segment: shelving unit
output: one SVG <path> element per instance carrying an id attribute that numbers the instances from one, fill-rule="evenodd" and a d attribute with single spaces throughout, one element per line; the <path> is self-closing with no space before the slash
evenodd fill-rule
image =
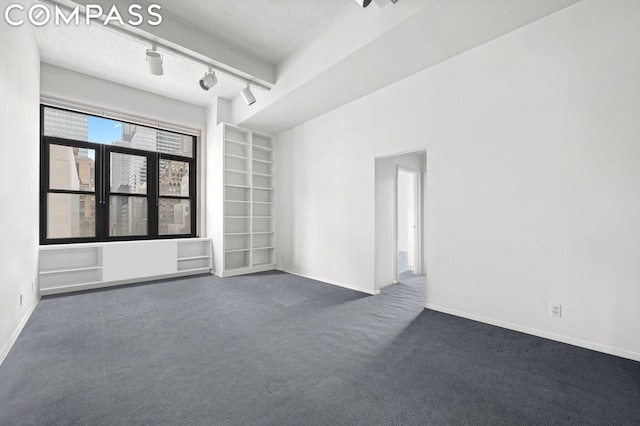
<path id="1" fill-rule="evenodd" d="M 219 133 L 221 142 L 223 162 L 222 167 L 223 185 L 224 189 L 222 203 L 223 213 L 221 247 L 222 256 L 216 273 L 221 276 L 231 276 L 273 269 L 275 265 L 275 244 L 273 196 L 274 190 L 274 166 L 273 162 L 274 146 L 272 137 L 228 124 L 222 122 Z"/>
<path id="2" fill-rule="evenodd" d="M 39 265 L 39 285 L 41 289 L 56 288 L 61 286 L 87 284 L 95 284 L 101 282 L 103 273 L 102 260 L 102 247 L 81 247 L 56 250 L 48 250 L 40 252 Z"/>
<path id="3" fill-rule="evenodd" d="M 210 272 L 212 268 L 212 240 L 205 238 L 190 238 L 186 239 L 128 241 L 118 242 L 70 244 L 41 246 L 39 252 L 39 273 L 38 286 L 41 295 L 55 294 L 165 278 L 190 275 Z"/>
<path id="4" fill-rule="evenodd" d="M 202 272 L 206 272 L 212 270 L 211 244 L 211 240 L 196 240 L 192 241 L 179 241 L 177 247 L 177 271 Z"/>

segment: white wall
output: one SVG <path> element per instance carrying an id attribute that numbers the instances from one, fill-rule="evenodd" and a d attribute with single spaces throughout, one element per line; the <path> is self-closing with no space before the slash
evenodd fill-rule
<path id="1" fill-rule="evenodd" d="M 32 281 L 36 278 L 37 265 L 39 209 L 39 53 L 34 34 L 29 27 L 10 28 L 4 21 L 0 21 L 0 105 L 0 121 L 2 154 L 0 158 L 0 209 L 0 364 L 4 359 L 36 303 L 36 293 L 32 288 Z M 3 11 L 9 2 L 2 0 L 0 6 Z M 24 297 L 20 307 L 20 294 Z"/>
<path id="2" fill-rule="evenodd" d="M 229 120 L 230 102 L 224 99 L 215 98 L 206 111 L 207 128 L 206 133 L 207 147 L 206 154 L 207 172 L 206 176 L 207 182 L 207 198 L 206 220 L 208 224 L 206 237 L 212 238 L 214 271 L 219 275 L 224 268 L 223 261 L 223 230 L 224 188 L 222 184 L 224 177 L 224 150 L 221 130 L 218 125 Z"/>
<path id="3" fill-rule="evenodd" d="M 374 286 L 374 158 L 391 153 L 427 149 L 427 304 L 432 308 L 615 354 L 640 360 L 640 221 L 640 119 L 640 3 L 636 0 L 586 0 L 277 136 L 277 191 L 279 267 L 298 273 L 372 293 Z M 563 304 L 563 319 L 549 317 L 549 302 Z"/>

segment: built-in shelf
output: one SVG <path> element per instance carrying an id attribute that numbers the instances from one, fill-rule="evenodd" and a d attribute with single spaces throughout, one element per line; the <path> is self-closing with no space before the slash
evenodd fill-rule
<path id="1" fill-rule="evenodd" d="M 41 276 L 58 274 L 62 274 L 74 272 L 89 271 L 102 269 L 102 266 L 92 266 L 88 267 L 73 268 L 65 269 L 43 270 L 39 271 Z"/>
<path id="2" fill-rule="evenodd" d="M 256 267 L 264 267 L 268 266 L 271 269 L 275 268 L 275 264 L 268 262 L 264 262 L 266 263 L 255 263 L 251 266 Z"/>
<path id="3" fill-rule="evenodd" d="M 212 260 L 211 239 L 191 238 L 189 239 L 130 241 L 101 243 L 90 243 L 41 246 L 39 252 L 39 271 L 38 286 L 41 295 L 47 295 L 109 286 L 175 276 L 180 276 L 212 271 Z"/>
<path id="4" fill-rule="evenodd" d="M 249 158 L 245 156 L 236 155 L 226 153 L 228 154 L 224 154 L 228 157 L 244 160 L 249 160 Z M 258 160 L 253 160 L 256 161 Z"/>
<path id="5" fill-rule="evenodd" d="M 227 268 L 225 271 L 227 276 L 241 275 L 246 274 L 246 269 L 248 266 L 244 265 L 237 267 Z"/>
<path id="6" fill-rule="evenodd" d="M 273 164 L 274 148 L 273 137 L 231 125 L 222 123 L 218 134 L 220 143 L 213 145 L 223 150 L 217 152 L 222 156 L 222 173 L 224 189 L 222 201 L 223 217 L 218 241 L 213 242 L 220 245 L 220 257 L 216 257 L 216 264 L 221 266 L 217 272 L 220 276 L 236 275 L 272 269 L 275 263 L 274 230 L 273 218 L 274 168 Z"/>
<path id="7" fill-rule="evenodd" d="M 212 270 L 212 265 L 211 240 L 195 240 L 193 241 L 184 241 L 178 242 L 178 252 L 177 267 L 178 271 L 184 271 L 199 272 L 203 270 Z"/>
<path id="8" fill-rule="evenodd" d="M 183 261 L 201 259 L 209 259 L 210 257 L 210 255 L 202 255 L 200 256 L 195 256 L 179 258 L 178 261 Z"/>
<path id="9" fill-rule="evenodd" d="M 236 139 L 228 138 L 228 137 L 224 139 L 226 140 L 224 141 L 229 142 L 245 145 L 249 145 L 246 141 L 234 140 Z"/>

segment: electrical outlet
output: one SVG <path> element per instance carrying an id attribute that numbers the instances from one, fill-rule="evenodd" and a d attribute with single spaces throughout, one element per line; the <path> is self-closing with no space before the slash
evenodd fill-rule
<path id="1" fill-rule="evenodd" d="M 23 304 L 23 296 L 24 295 L 20 294 L 20 306 L 24 305 Z"/>
<path id="2" fill-rule="evenodd" d="M 562 306 L 561 304 L 551 303 L 550 306 L 550 314 L 552 317 L 556 317 L 560 318 L 562 315 Z"/>

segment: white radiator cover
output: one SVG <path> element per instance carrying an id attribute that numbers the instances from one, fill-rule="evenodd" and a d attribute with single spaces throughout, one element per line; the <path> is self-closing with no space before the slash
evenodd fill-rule
<path id="1" fill-rule="evenodd" d="M 72 244 L 40 246 L 39 255 L 39 287 L 40 295 L 56 294 L 164 278 L 212 272 L 212 243 L 210 239 L 202 238 L 182 239 Z"/>

